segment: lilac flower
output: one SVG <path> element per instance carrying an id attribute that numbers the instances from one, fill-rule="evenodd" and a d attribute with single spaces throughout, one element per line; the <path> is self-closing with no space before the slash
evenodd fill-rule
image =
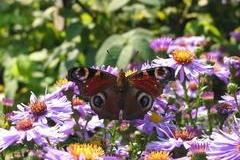
<path id="1" fill-rule="evenodd" d="M 180 81 L 184 81 L 185 79 L 197 81 L 200 74 L 212 74 L 212 66 L 207 65 L 202 63 L 201 60 L 195 59 L 193 54 L 191 51 L 187 50 L 174 50 L 172 53 L 171 57 L 167 59 L 158 58 L 158 59 L 153 60 L 153 66 L 167 66 L 172 68 L 175 69 L 175 76 L 178 76 L 180 80 Z"/>
<path id="2" fill-rule="evenodd" d="M 71 106 L 71 102 L 67 100 L 66 96 L 57 97 L 59 96 L 52 96 L 51 94 L 47 94 L 38 98 L 36 96 L 33 92 L 30 98 L 30 104 L 28 105 L 23 104 L 19 105 L 16 107 L 20 110 L 18 111 L 13 111 L 14 115 L 10 118 L 13 122 L 19 120 L 19 119 L 28 118 L 32 119 L 43 124 L 47 124 L 48 120 L 47 121 L 48 118 L 52 120 L 56 123 L 62 124 L 65 121 L 70 120 L 72 112 Z"/>
<path id="3" fill-rule="evenodd" d="M 150 47 L 156 52 L 162 52 L 167 51 L 170 45 L 172 44 L 173 40 L 172 38 L 168 37 L 163 37 L 155 39 L 150 42 Z"/>
<path id="4" fill-rule="evenodd" d="M 211 137 L 213 140 L 210 144 L 210 148 L 208 152 L 207 153 L 207 158 L 210 160 L 222 159 L 227 160 L 236 160 L 240 159 L 240 154 L 239 149 L 240 143 L 240 139 L 239 134 L 240 136 L 239 130 L 234 130 L 230 133 L 227 133 L 223 131 L 219 130 L 218 132 L 213 132 Z"/>

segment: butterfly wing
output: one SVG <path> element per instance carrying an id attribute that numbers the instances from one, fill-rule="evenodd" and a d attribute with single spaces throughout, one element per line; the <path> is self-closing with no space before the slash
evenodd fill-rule
<path id="1" fill-rule="evenodd" d="M 130 85 L 136 88 L 149 94 L 154 98 L 160 95 L 161 95 L 162 92 L 165 85 L 170 81 L 174 80 L 174 71 L 172 68 L 168 67 L 158 67 L 154 68 L 148 69 L 134 73 L 128 76 L 127 78 L 129 81 Z"/>
<path id="2" fill-rule="evenodd" d="M 129 88 L 126 94 L 127 94 L 126 98 L 125 99 L 128 103 L 126 107 L 124 109 L 124 113 L 123 115 L 124 119 L 128 119 L 130 120 L 134 119 L 141 118 L 150 110 L 153 104 L 154 98 L 158 97 L 162 92 L 164 87 L 169 81 L 174 80 L 174 73 L 173 69 L 166 67 L 156 67 L 158 68 L 153 68 L 137 72 L 127 77 L 129 84 Z"/>
<path id="3" fill-rule="evenodd" d="M 80 90 L 80 94 L 84 96 L 90 97 L 99 92 L 105 89 L 110 86 L 114 85 L 114 84 L 116 81 L 116 76 L 106 72 L 96 69 L 84 67 L 74 67 L 69 70 L 68 73 L 67 79 L 76 83 L 78 86 Z"/>
<path id="4" fill-rule="evenodd" d="M 91 107 L 100 118 L 114 119 L 118 119 L 119 109 L 116 102 L 117 102 L 119 97 L 117 93 L 117 90 L 115 86 L 117 77 L 107 72 L 106 72 L 96 69 L 84 67 L 74 67 L 76 68 L 71 68 L 68 72 L 68 74 L 67 79 L 76 83 L 77 84 L 80 91 L 80 95 L 86 100 L 90 102 Z"/>

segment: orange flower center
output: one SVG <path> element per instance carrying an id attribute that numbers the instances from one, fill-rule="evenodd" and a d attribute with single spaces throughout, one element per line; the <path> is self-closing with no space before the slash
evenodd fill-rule
<path id="1" fill-rule="evenodd" d="M 194 58 L 194 56 L 192 52 L 188 50 L 182 50 L 176 49 L 178 50 L 174 50 L 172 53 L 173 59 L 178 63 L 183 64 L 187 64 L 191 62 Z"/>
<path id="2" fill-rule="evenodd" d="M 75 106 L 84 104 L 84 101 L 77 97 L 75 98 L 73 98 L 72 101 L 72 105 Z"/>
<path id="3" fill-rule="evenodd" d="M 96 145 L 92 144 L 76 144 L 78 143 L 69 145 L 67 149 L 70 154 L 75 158 L 78 159 L 79 156 L 84 156 L 86 160 L 95 160 L 100 157 L 104 155 L 104 152 L 102 148 Z"/>
<path id="4" fill-rule="evenodd" d="M 28 119 L 22 119 L 24 120 L 19 120 L 21 121 L 17 122 L 16 127 L 17 130 L 21 130 L 25 131 L 31 129 L 33 124 L 32 120 Z"/>
<path id="5" fill-rule="evenodd" d="M 193 91 L 196 91 L 198 87 L 198 84 L 196 82 L 192 81 L 189 83 L 189 84 L 188 88 Z"/>
<path id="6" fill-rule="evenodd" d="M 153 152 L 152 152 L 145 157 L 144 160 L 170 160 L 169 153 L 164 151 L 155 151 Z"/>
<path id="7" fill-rule="evenodd" d="M 185 141 L 191 140 L 195 137 L 195 133 L 187 131 L 188 130 L 176 130 L 174 133 L 174 135 L 176 139 L 181 138 L 183 140 L 187 140 Z"/>
<path id="8" fill-rule="evenodd" d="M 218 106 L 223 109 L 232 109 L 233 108 L 230 104 L 226 103 L 222 102 L 224 103 L 220 103 Z"/>
<path id="9" fill-rule="evenodd" d="M 30 106 L 31 110 L 34 115 L 40 116 L 44 114 L 45 114 L 46 110 L 47 112 L 47 107 L 45 103 L 44 102 L 36 101 L 38 102 L 31 103 Z"/>

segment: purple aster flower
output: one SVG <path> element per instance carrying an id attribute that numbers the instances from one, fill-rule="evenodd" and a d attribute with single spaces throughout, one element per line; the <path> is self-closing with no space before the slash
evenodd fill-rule
<path id="1" fill-rule="evenodd" d="M 201 60 L 195 59 L 193 54 L 191 51 L 187 50 L 174 50 L 172 53 L 170 58 L 166 59 L 159 58 L 154 60 L 153 61 L 153 66 L 157 67 L 158 66 L 166 66 L 175 69 L 175 76 L 178 76 L 181 82 L 182 81 L 183 82 L 186 78 L 189 80 L 199 81 L 198 80 L 198 78 L 200 74 L 212 74 L 212 66 L 207 65 L 202 63 Z"/>
<path id="2" fill-rule="evenodd" d="M 13 106 L 14 102 L 15 101 L 9 98 L 3 98 L 1 103 L 5 106 L 9 107 Z"/>
<path id="3" fill-rule="evenodd" d="M 173 119 L 172 115 L 164 115 L 164 116 L 159 113 L 155 111 L 151 111 L 151 112 L 145 115 L 144 118 L 145 119 L 140 119 L 136 120 L 136 127 L 141 131 L 147 134 L 151 134 L 155 131 L 160 134 L 159 136 L 163 135 L 162 134 L 162 133 L 159 129 L 159 128 L 164 129 L 167 127 L 174 127 L 174 126 L 171 122 Z"/>
<path id="4" fill-rule="evenodd" d="M 153 110 L 162 115 L 168 114 L 172 114 L 172 116 L 174 112 L 175 114 L 177 110 L 178 110 L 176 106 L 173 104 L 169 104 L 167 100 L 168 99 L 158 97 L 158 98 L 155 99 L 153 106 Z M 174 119 L 174 115 L 171 119 L 169 116 L 169 120 L 173 120 Z"/>
<path id="5" fill-rule="evenodd" d="M 198 109 L 193 109 L 191 113 L 192 114 L 192 118 L 195 118 L 196 116 L 200 118 L 204 118 L 207 117 L 207 110 L 206 106 L 202 106 L 198 107 Z"/>
<path id="6" fill-rule="evenodd" d="M 72 156 L 72 155 L 67 152 L 62 150 L 58 150 L 50 147 L 47 147 L 43 149 L 46 151 L 46 152 L 44 156 L 45 160 L 74 160 Z"/>
<path id="7" fill-rule="evenodd" d="M 75 95 L 80 95 L 80 93 L 77 85 L 73 82 L 69 81 L 66 79 L 61 79 L 63 80 L 58 80 L 56 83 L 57 89 L 53 92 L 50 94 L 48 94 L 48 98 L 51 98 L 49 99 L 53 98 L 60 97 L 64 96 L 64 92 L 68 91 L 72 91 Z"/>
<path id="8" fill-rule="evenodd" d="M 240 93 L 238 92 L 236 96 L 236 98 L 234 98 L 234 97 L 230 95 L 226 95 L 222 96 L 222 99 L 224 100 L 219 100 L 219 102 L 218 109 L 219 107 L 223 109 L 224 109 L 224 108 L 231 111 L 237 111 L 237 110 L 240 106 Z"/>
<path id="9" fill-rule="evenodd" d="M 168 37 L 163 37 L 155 39 L 150 42 L 150 47 L 156 52 L 162 52 L 167 51 L 170 45 L 172 44 L 173 40 L 172 38 Z"/>
<path id="10" fill-rule="evenodd" d="M 86 130 L 87 131 L 95 132 L 94 130 L 97 128 L 103 128 L 104 126 L 104 122 L 103 124 L 104 120 L 102 119 L 98 119 L 100 118 L 96 115 L 95 115 L 93 116 L 92 116 L 90 120 L 82 119 L 84 118 L 79 118 L 79 122 L 78 122 L 82 129 Z"/>
<path id="11" fill-rule="evenodd" d="M 206 141 L 200 140 L 196 140 L 192 142 L 190 146 L 189 151 L 191 154 L 201 153 L 205 153 L 209 148 L 209 145 L 208 141 L 204 140 Z"/>
<path id="12" fill-rule="evenodd" d="M 215 51 L 208 52 L 202 55 L 201 56 L 202 59 L 206 59 L 206 61 L 213 62 L 214 63 L 218 63 L 222 64 L 223 62 L 223 57 L 224 57 L 223 53 L 219 50 L 215 50 Z"/>
<path id="13" fill-rule="evenodd" d="M 72 98 L 72 102 L 73 108 L 74 109 L 78 111 L 80 117 L 84 119 L 88 118 L 87 117 L 87 116 L 91 116 L 95 114 L 93 110 L 91 109 L 90 105 L 77 97 L 73 97 L 75 98 Z"/>
<path id="14" fill-rule="evenodd" d="M 237 77 L 239 77 L 240 75 L 240 57 L 236 56 L 231 56 L 233 57 L 224 57 L 224 64 L 228 65 L 232 74 Z"/>
<path id="15" fill-rule="evenodd" d="M 229 34 L 236 39 L 238 41 L 240 41 L 240 27 L 237 28 L 232 32 Z"/>
<path id="16" fill-rule="evenodd" d="M 109 73 L 115 75 L 117 75 L 119 71 L 117 67 L 106 66 L 102 65 L 103 66 L 93 66 L 92 68 L 98 69 Z"/>
<path id="17" fill-rule="evenodd" d="M 213 139 L 211 143 L 210 142 L 209 150 L 207 153 L 207 158 L 210 160 L 224 159 L 225 160 L 239 160 L 240 158 L 240 151 L 239 153 L 240 147 L 240 136 L 239 138 L 240 133 L 239 130 L 233 130 L 233 131 L 229 133 L 219 130 L 218 132 L 213 132 L 211 138 Z"/>
<path id="18" fill-rule="evenodd" d="M 202 47 L 206 44 L 206 40 L 205 37 L 201 36 L 191 36 L 189 37 L 180 37 L 175 40 L 174 41 L 169 48 L 167 52 L 170 53 L 175 50 L 188 50 L 192 52 L 195 52 L 197 48 Z"/>
<path id="19" fill-rule="evenodd" d="M 230 72 L 229 68 L 225 65 L 224 64 L 220 64 L 217 62 L 216 62 L 213 67 L 213 74 L 219 78 L 219 79 L 223 81 L 227 84 L 229 82 Z"/>
<path id="20" fill-rule="evenodd" d="M 64 123 L 64 121 L 70 120 L 72 112 L 71 103 L 67 98 L 66 96 L 56 97 L 49 94 L 44 95 L 37 98 L 33 92 L 30 97 L 30 104 L 28 105 L 23 104 L 19 105 L 16 106 L 20 110 L 18 111 L 13 111 L 14 115 L 10 117 L 14 124 L 14 122 L 20 119 L 29 118 L 34 120 L 43 124 L 47 124 L 48 120 L 47 121 L 48 118 L 59 124 Z"/>
<path id="21" fill-rule="evenodd" d="M 147 144 L 146 149 L 147 150 L 151 151 L 154 150 L 158 150 L 171 151 L 176 148 L 181 148 L 182 146 L 186 149 L 189 149 L 190 145 L 194 139 L 195 140 L 200 134 L 200 133 L 199 129 L 194 128 L 190 127 L 186 127 L 185 129 L 181 129 L 173 128 L 175 129 L 166 128 L 163 130 L 161 130 L 165 137 L 158 137 L 160 141 L 154 141 Z"/>
<path id="22" fill-rule="evenodd" d="M 35 123 L 33 123 L 33 121 L 29 119 L 23 119 L 19 121 L 18 121 L 15 126 L 13 126 L 8 130 L 0 128 L 0 151 L 1 151 L 12 145 L 16 143 L 21 143 L 25 140 L 30 141 L 32 140 L 39 145 L 49 144 L 47 143 L 55 144 L 61 141 L 65 140 L 66 136 L 61 133 L 59 133 L 56 127 L 51 127 L 45 126 L 41 124 Z M 48 139 L 48 143 L 47 141 L 46 139 Z"/>
<path id="23" fill-rule="evenodd" d="M 114 156 L 105 156 L 101 159 L 104 160 L 122 160 L 118 157 Z M 100 160 L 100 159 L 99 158 L 99 160 Z"/>
<path id="24" fill-rule="evenodd" d="M 115 157 L 116 156 L 122 159 L 125 159 L 129 157 L 129 146 L 125 145 L 127 146 L 120 146 L 116 149 L 115 153 Z"/>

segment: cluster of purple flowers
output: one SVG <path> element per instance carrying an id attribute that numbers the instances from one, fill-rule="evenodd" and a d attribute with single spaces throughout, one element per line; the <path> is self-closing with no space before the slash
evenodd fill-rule
<path id="1" fill-rule="evenodd" d="M 53 92 L 38 96 L 31 92 L 30 101 L 26 104 L 17 104 L 17 110 L 6 113 L 6 121 L 10 123 L 9 127 L 0 128 L 0 150 L 3 156 L 4 151 L 13 146 L 21 145 L 26 146 L 25 151 L 34 153 L 33 155 L 45 160 L 93 160 L 97 159 L 110 160 L 132 159 L 153 160 L 171 160 L 169 159 L 188 160 L 205 159 L 216 160 L 220 159 L 229 160 L 240 159 L 240 120 L 238 119 L 240 108 L 240 94 L 238 85 L 234 80 L 240 77 L 240 57 L 224 57 L 224 53 L 219 50 L 196 54 L 197 49 L 206 45 L 206 39 L 202 37 L 181 37 L 174 39 L 166 37 L 156 39 L 151 42 L 150 47 L 156 52 L 165 52 L 167 58 L 156 58 L 152 62 L 144 64 L 140 67 L 142 70 L 153 67 L 164 66 L 174 68 L 176 80 L 169 83 L 165 87 L 162 95 L 154 100 L 152 109 L 142 118 L 130 121 L 112 121 L 101 119 L 94 112 L 91 108 L 88 103 L 78 97 L 79 93 L 78 87 L 72 82 L 63 81 L 64 83 Z M 217 78 L 226 89 L 219 99 L 215 97 L 219 92 L 213 77 Z M 118 69 L 107 66 L 94 67 L 115 75 L 118 74 Z M 13 102 L 3 98 L 2 103 L 5 106 L 11 106 Z"/>

